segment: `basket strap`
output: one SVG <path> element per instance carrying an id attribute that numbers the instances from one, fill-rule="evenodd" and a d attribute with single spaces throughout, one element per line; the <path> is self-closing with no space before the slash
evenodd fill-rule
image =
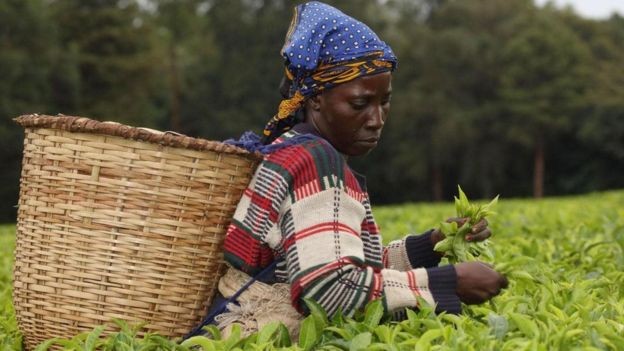
<path id="1" fill-rule="evenodd" d="M 236 303 L 237 298 L 250 286 L 257 281 L 260 280 L 266 279 L 272 275 L 277 265 L 277 260 L 276 260 L 253 277 L 229 298 L 222 301 L 214 308 L 208 314 L 197 326 L 181 339 L 185 340 L 189 338 L 200 334 L 204 326 L 214 323 L 215 317 L 219 315 L 227 310 L 227 305 L 231 303 Z"/>

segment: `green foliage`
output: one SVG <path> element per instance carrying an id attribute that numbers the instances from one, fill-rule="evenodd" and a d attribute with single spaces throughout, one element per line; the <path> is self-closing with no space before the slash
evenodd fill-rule
<path id="1" fill-rule="evenodd" d="M 21 129 L 12 122 L 11 118 L 23 113 L 44 111 L 52 105 L 54 89 L 50 85 L 56 66 L 59 61 L 59 52 L 53 45 L 56 41 L 56 29 L 51 20 L 49 11 L 42 1 L 30 0 L 21 1 L 11 0 L 0 2 L 0 77 L 0 148 L 0 162 L 4 166 L 0 176 L 0 198 L 4 199 L 0 205 L 0 221 L 14 221 L 16 212 L 14 207 L 17 203 L 17 189 L 20 171 L 21 150 L 23 142 Z"/>
<path id="2" fill-rule="evenodd" d="M 624 279 L 624 191 L 569 198 L 555 198 L 536 201 L 510 199 L 498 204 L 496 221 L 490 224 L 496 239 L 491 247 L 496 252 L 496 267 L 507 274 L 511 285 L 499 296 L 484 305 L 465 306 L 462 315 L 435 314 L 432 307 L 422 301 L 420 310 L 407 310 L 407 319 L 395 323 L 383 315 L 382 301 L 374 301 L 352 319 L 338 314 L 330 319 L 316 302 L 306 301 L 310 315 L 303 321 L 299 339 L 293 340 L 282 324 L 272 323 L 253 335 L 243 338 L 237 327 L 225 340 L 214 326 L 207 328 L 207 335 L 191 338 L 182 343 L 151 334 L 136 334 L 140 326 L 131 326 L 116 320 L 116 332 L 105 337 L 100 327 L 69 339 L 54 339 L 40 345 L 38 350 L 45 350 L 53 345 L 73 350 L 369 350 L 618 350 L 624 349 L 624 291 L 621 283 Z M 386 241 L 394 240 L 412 229 L 421 231 L 436 224 L 436 219 L 447 217 L 454 205 L 419 204 L 380 208 L 375 213 L 382 227 Z M 10 281 L 14 240 L 14 226 L 0 226 L 0 350 L 21 350 L 21 336 L 17 331 L 10 293 Z M 466 209 L 466 199 L 460 194 L 458 200 L 462 209 Z"/>
<path id="3" fill-rule="evenodd" d="M 485 199 L 499 193 L 506 197 L 530 195 L 532 171 L 540 163 L 533 159 L 533 151 L 543 151 L 546 171 L 543 180 L 546 194 L 566 194 L 624 187 L 624 123 L 620 123 L 624 110 L 624 48 L 624 20 L 618 16 L 602 21 L 588 20 L 551 7 L 537 8 L 531 0 L 473 0 L 451 1 L 430 0 L 346 1 L 327 1 L 364 22 L 391 45 L 401 62 L 394 76 L 391 116 L 378 149 L 361 161 L 351 160 L 367 178 L 373 202 L 394 203 L 403 201 L 442 200 L 451 196 L 458 182 Z M 0 221 L 15 221 L 23 133 L 10 119 L 24 113 L 73 114 L 221 140 L 238 136 L 247 130 L 259 131 L 276 110 L 280 97 L 278 86 L 284 72 L 280 51 L 296 0 L 148 0 L 76 1 L 10 0 L 0 1 L 0 159 L 5 166 L 0 177 Z"/>
<path id="4" fill-rule="evenodd" d="M 150 334 L 149 333 L 141 337 L 136 336 L 138 332 L 142 327 L 142 325 L 131 326 L 121 320 L 113 320 L 119 331 L 105 337 L 101 337 L 106 326 L 95 327 L 92 331 L 79 334 L 70 339 L 56 338 L 45 341 L 36 347 L 35 351 L 46 351 L 59 346 L 64 350 L 85 351 L 93 351 L 97 350 L 108 351 L 122 351 L 139 350 L 143 351 L 170 350 L 189 350 L 175 342 L 158 335 Z"/>
<path id="5" fill-rule="evenodd" d="M 0 350 L 21 350 L 22 339 L 21 335 L 18 331 L 15 322 L 15 313 L 12 304 L 12 283 L 13 252 L 15 244 L 15 226 L 0 226 Z"/>
<path id="6" fill-rule="evenodd" d="M 468 218 L 459 228 L 457 222 L 440 222 L 440 231 L 445 235 L 445 239 L 437 243 L 434 250 L 445 254 L 445 261 L 452 264 L 460 262 L 473 261 L 479 259 L 492 260 L 492 253 L 488 247 L 489 243 L 487 239 L 483 241 L 475 242 L 470 242 L 466 240 L 466 236 L 470 233 L 474 225 L 495 212 L 490 209 L 498 203 L 498 195 L 488 204 L 482 205 L 470 203 L 467 197 L 458 184 L 458 193 L 459 197 L 455 197 L 455 208 L 457 218 Z"/>

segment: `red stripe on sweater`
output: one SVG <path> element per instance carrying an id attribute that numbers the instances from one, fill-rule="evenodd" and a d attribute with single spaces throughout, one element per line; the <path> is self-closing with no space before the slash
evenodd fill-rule
<path id="1" fill-rule="evenodd" d="M 288 151 L 279 153 L 272 157 L 270 155 L 270 160 L 287 170 L 293 177 L 293 188 L 296 201 L 319 192 L 321 188 L 320 183 L 320 178 L 313 155 L 309 152 L 308 148 L 300 146 L 290 147 Z"/>
<path id="2" fill-rule="evenodd" d="M 238 257 L 246 264 L 252 267 L 261 267 L 270 264 L 274 259 L 273 250 L 261 242 L 233 223 L 229 228 L 224 241 L 224 251 L 228 252 Z"/>
<path id="3" fill-rule="evenodd" d="M 332 262 L 305 275 L 301 277 L 293 283 L 298 284 L 305 288 L 305 287 L 318 278 L 339 268 L 347 265 L 354 264 L 352 260 L 347 257 L 343 257 L 336 261 Z"/>
<path id="4" fill-rule="evenodd" d="M 409 288 L 418 295 L 421 295 L 418 287 L 417 282 L 415 275 L 416 274 L 412 271 L 408 271 L 405 273 L 407 273 Z"/>
<path id="5" fill-rule="evenodd" d="M 272 198 L 270 197 L 265 197 L 256 192 L 252 192 L 251 197 L 251 206 L 256 206 L 261 208 L 269 212 L 272 208 Z"/>
<path id="6" fill-rule="evenodd" d="M 370 296 L 370 300 L 376 299 L 381 297 L 383 294 L 383 290 L 382 277 L 380 273 L 375 273 L 373 276 L 373 283 L 371 292 Z"/>
<path id="7" fill-rule="evenodd" d="M 342 223 L 334 222 L 323 222 L 325 223 L 320 223 L 313 226 L 309 227 L 290 236 L 284 240 L 283 245 L 284 249 L 287 250 L 294 244 L 299 240 L 300 240 L 313 235 L 325 232 L 333 233 L 338 230 L 340 233 L 349 234 L 358 237 L 361 235 L 348 226 Z"/>
<path id="8" fill-rule="evenodd" d="M 382 263 L 383 267 L 388 267 L 388 247 L 384 247 L 382 252 Z"/>
<path id="9" fill-rule="evenodd" d="M 316 168 L 316 164 L 309 151 L 306 150 L 298 155 L 301 161 L 303 166 L 299 171 L 300 177 L 295 177 L 294 185 L 296 197 L 297 201 L 298 200 L 305 198 L 313 194 L 305 188 L 312 182 L 318 182 L 319 178 L 318 172 Z"/>
<path id="10" fill-rule="evenodd" d="M 243 230 L 234 224 L 229 227 L 224 243 L 224 250 L 230 252 L 238 257 L 250 266 L 256 266 L 258 263 L 258 254 L 260 250 L 260 242 L 256 240 Z"/>
<path id="11" fill-rule="evenodd" d="M 345 170 L 345 185 L 347 194 L 352 197 L 359 202 L 362 202 L 364 198 L 364 194 L 359 183 L 354 175 L 350 169 L 347 166 Z"/>
<path id="12" fill-rule="evenodd" d="M 337 222 L 323 222 L 325 223 L 320 223 L 307 228 L 296 233 L 295 234 L 296 239 L 301 239 L 314 234 L 324 231 L 332 231 L 339 230 L 342 232 L 358 237 L 360 236 L 360 234 L 347 225 L 343 223 Z"/>

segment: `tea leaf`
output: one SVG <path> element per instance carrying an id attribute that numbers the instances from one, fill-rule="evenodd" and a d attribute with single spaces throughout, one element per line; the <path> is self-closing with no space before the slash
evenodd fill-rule
<path id="1" fill-rule="evenodd" d="M 300 332 L 298 346 L 305 350 L 310 350 L 316 345 L 318 337 L 315 320 L 313 316 L 308 316 L 302 321 Z"/>

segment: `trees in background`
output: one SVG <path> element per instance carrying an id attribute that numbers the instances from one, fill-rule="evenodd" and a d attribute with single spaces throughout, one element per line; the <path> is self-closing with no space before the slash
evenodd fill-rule
<path id="1" fill-rule="evenodd" d="M 384 189 L 393 189 L 388 193 L 373 193 L 373 198 L 393 201 L 421 197 L 434 200 L 449 199 L 458 183 L 472 192 L 488 198 L 500 192 L 504 196 L 537 196 L 570 193 L 623 186 L 622 158 L 614 157 L 613 151 L 624 145 L 622 134 L 624 112 L 619 108 L 622 85 L 621 52 L 621 18 L 616 16 L 607 21 L 595 21 L 582 19 L 566 11 L 561 12 L 551 8 L 538 9 L 529 0 L 473 0 L 434 2 L 426 17 L 418 6 L 409 10 L 414 1 L 388 1 L 387 6 L 395 6 L 401 15 L 390 32 L 386 33 L 401 60 L 395 79 L 397 85 L 388 133 L 394 141 L 371 154 L 387 166 L 383 169 L 372 167 L 378 179 L 384 179 Z M 401 189 L 419 189 L 406 192 Z"/>
<path id="2" fill-rule="evenodd" d="M 506 125 L 504 136 L 511 142 L 515 142 L 533 153 L 533 197 L 542 197 L 544 193 L 544 180 L 546 169 L 546 153 L 553 141 L 560 135 L 573 127 L 573 113 L 582 109 L 588 104 L 584 99 L 588 85 L 589 54 L 584 44 L 555 14 L 548 10 L 537 11 L 531 10 L 517 19 L 513 26 L 515 35 L 507 41 L 502 51 L 502 67 L 500 94 Z"/>
<path id="3" fill-rule="evenodd" d="M 449 200 L 459 183 L 473 196 L 540 196 L 624 187 L 624 69 L 624 18 L 617 16 L 601 21 L 583 19 L 568 11 L 534 7 L 531 0 L 390 0 L 383 2 L 329 0 L 331 4 L 366 22 L 392 46 L 400 60 L 393 82 L 392 112 L 381 145 L 363 160 L 353 159 L 353 167 L 369 176 L 369 188 L 374 202 Z M 0 152 L 5 169 L 0 175 L 0 195 L 8 199 L 0 210 L 0 218 L 13 221 L 17 192 L 22 133 L 10 120 L 23 113 L 72 114 L 179 132 L 211 139 L 227 139 L 250 129 L 259 131 L 280 103 L 278 85 L 284 70 L 279 52 L 296 2 L 289 0 L 114 0 L 10 0 L 0 3 Z"/>
<path id="4" fill-rule="evenodd" d="M 137 3 L 130 1 L 118 1 L 87 0 L 83 1 L 49 1 L 48 9 L 58 32 L 58 41 L 56 46 L 60 51 L 69 76 L 63 75 L 64 83 L 59 86 L 52 86 L 58 99 L 62 104 L 55 109 L 46 109 L 41 112 L 85 115 L 100 119 L 107 118 L 127 123 L 143 125 L 162 124 L 163 117 L 158 102 L 166 92 L 162 85 L 163 60 L 158 49 L 161 44 L 157 39 L 154 25 L 146 20 Z"/>
<path id="5" fill-rule="evenodd" d="M 14 124 L 11 119 L 24 111 L 44 111 L 53 107 L 57 103 L 52 85 L 59 77 L 57 69 L 62 69 L 61 53 L 55 43 L 58 43 L 57 28 L 50 16 L 46 6 L 42 1 L 30 0 L 10 0 L 0 2 L 0 161 L 3 167 L 0 177 L 0 213 L 5 221 L 14 221 L 17 197 L 23 135 L 19 127 Z"/>

